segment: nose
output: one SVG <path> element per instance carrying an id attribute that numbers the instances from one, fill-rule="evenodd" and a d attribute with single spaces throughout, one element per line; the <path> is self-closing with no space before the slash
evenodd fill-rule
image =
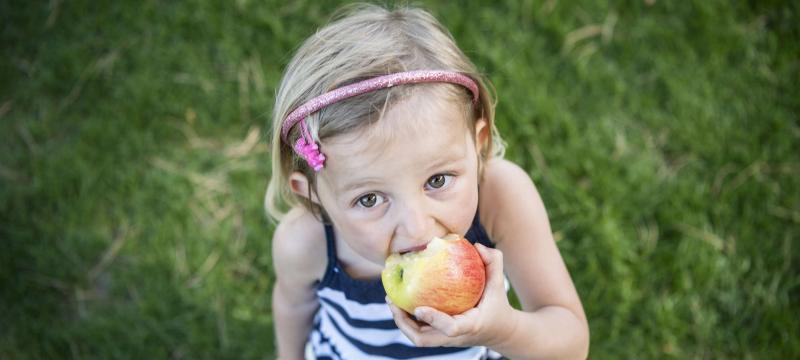
<path id="1" fill-rule="evenodd" d="M 411 245 L 419 245 L 428 241 L 432 236 L 432 232 L 434 225 L 434 219 L 431 213 L 430 207 L 426 206 L 423 201 L 411 201 L 405 203 L 399 210 L 397 227 L 396 232 L 397 237 L 402 239 L 404 243 Z"/>

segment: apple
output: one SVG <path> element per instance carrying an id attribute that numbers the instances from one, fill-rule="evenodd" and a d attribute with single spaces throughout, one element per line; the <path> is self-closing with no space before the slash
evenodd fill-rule
<path id="1" fill-rule="evenodd" d="M 389 299 L 398 307 L 413 314 L 415 308 L 421 306 L 429 306 L 450 315 L 459 314 L 474 307 L 480 299 L 484 289 L 486 279 L 485 266 L 476 248 L 464 238 L 456 234 L 451 234 L 441 238 L 435 237 L 423 250 L 401 254 L 392 254 L 387 258 L 381 276 L 383 285 Z"/>

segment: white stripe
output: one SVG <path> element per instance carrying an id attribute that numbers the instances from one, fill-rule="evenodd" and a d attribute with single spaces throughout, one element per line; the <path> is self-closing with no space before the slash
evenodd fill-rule
<path id="1" fill-rule="evenodd" d="M 487 353 L 488 357 L 493 358 L 503 358 L 503 355 L 498 352 L 495 351 L 490 349 L 487 349 Z"/>
<path id="2" fill-rule="evenodd" d="M 383 303 L 375 304 L 361 304 L 355 301 L 349 300 L 346 298 L 343 292 L 329 288 L 325 288 L 317 292 L 319 296 L 328 299 L 344 308 L 350 318 L 370 321 L 387 320 L 392 320 L 393 318 L 390 310 L 387 304 Z"/>
<path id="3" fill-rule="evenodd" d="M 339 325 L 343 332 L 354 338 L 358 339 L 366 344 L 374 346 L 382 346 L 394 343 L 399 343 L 410 346 L 413 346 L 412 342 L 398 329 L 383 329 L 361 328 L 352 327 L 339 312 L 330 308 L 325 302 L 321 302 L 322 307 L 319 312 L 322 314 L 328 313 L 335 323 Z M 322 319 L 328 319 L 323 314 Z"/>
<path id="4" fill-rule="evenodd" d="M 329 305 L 324 302 L 319 302 L 322 306 L 317 314 L 320 318 L 320 330 L 328 339 L 331 344 L 321 344 L 319 335 L 316 331 L 312 334 L 317 354 L 330 356 L 336 358 L 330 346 L 334 346 L 344 359 L 358 359 L 363 358 L 392 360 L 392 358 L 364 353 L 344 337 L 331 323 L 329 318 L 324 314 L 330 314 L 339 327 L 350 336 L 366 344 L 380 346 L 396 343 L 413 346 L 410 340 L 398 329 L 389 330 L 354 328 L 348 324 L 340 314 Z M 386 303 L 363 304 L 347 299 L 343 292 L 326 287 L 318 291 L 318 295 L 325 298 L 342 307 L 350 318 L 368 321 L 379 321 L 394 320 Z M 446 355 L 439 355 L 414 358 L 426 360 L 446 360 L 481 359 L 486 355 L 501 355 L 484 347 L 474 347 L 469 350 Z M 504 282 L 507 292 L 510 286 L 506 277 Z"/>
<path id="5" fill-rule="evenodd" d="M 325 356 L 329 356 L 334 359 L 338 358 L 331 347 L 330 343 L 322 343 L 322 338 L 320 333 L 314 330 L 311 335 L 311 344 L 314 344 L 310 350 L 307 346 L 305 356 L 306 360 L 316 359 L 316 357 L 321 355 Z"/>
<path id="6" fill-rule="evenodd" d="M 327 316 L 322 316 L 320 323 L 320 331 L 325 334 L 329 341 L 337 350 L 343 359 L 366 359 L 391 360 L 390 358 L 367 354 L 363 352 L 347 340 L 343 335 L 339 333 L 331 323 Z"/>

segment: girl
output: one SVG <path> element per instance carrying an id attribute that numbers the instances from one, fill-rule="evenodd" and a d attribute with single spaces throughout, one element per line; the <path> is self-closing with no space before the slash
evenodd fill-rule
<path id="1" fill-rule="evenodd" d="M 514 358 L 586 358 L 589 340 L 587 322 L 578 296 L 553 239 L 545 209 L 533 183 L 522 169 L 502 158 L 503 146 L 494 123 L 493 100 L 484 79 L 456 45 L 448 32 L 430 14 L 418 9 L 389 10 L 361 4 L 308 39 L 289 63 L 279 88 L 274 112 L 272 177 L 266 194 L 266 209 L 279 223 L 274 234 L 272 256 L 277 278 L 272 297 L 279 357 L 287 360 L 306 357 L 355 359 L 378 358 L 469 359 L 509 357 Z M 465 235 L 477 247 L 486 265 L 487 283 L 480 304 L 463 314 L 451 316 L 423 306 L 408 314 L 388 302 L 379 277 L 387 255 L 421 248 L 434 237 L 452 233 Z M 522 309 L 514 309 L 507 300 L 504 272 L 519 297 Z"/>

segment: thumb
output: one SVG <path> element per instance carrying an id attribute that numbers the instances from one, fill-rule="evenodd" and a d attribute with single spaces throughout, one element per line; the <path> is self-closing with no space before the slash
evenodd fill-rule
<path id="1" fill-rule="evenodd" d="M 505 290 L 505 286 L 503 274 L 503 255 L 500 250 L 489 248 L 481 244 L 476 244 L 476 247 L 485 265 L 487 286 L 486 287 L 487 289 L 500 286 L 499 287 Z M 486 296 L 486 290 L 483 295 Z"/>
<path id="2" fill-rule="evenodd" d="M 433 308 L 425 306 L 415 308 L 414 313 L 415 317 L 420 321 L 427 323 L 435 329 L 440 331 L 448 336 L 455 336 L 455 320 L 450 316 Z"/>
<path id="3" fill-rule="evenodd" d="M 501 267 L 503 258 L 501 251 L 493 248 L 486 247 L 485 245 L 476 242 L 475 246 L 482 260 L 487 267 L 491 267 L 492 265 L 496 265 L 499 263 Z"/>

